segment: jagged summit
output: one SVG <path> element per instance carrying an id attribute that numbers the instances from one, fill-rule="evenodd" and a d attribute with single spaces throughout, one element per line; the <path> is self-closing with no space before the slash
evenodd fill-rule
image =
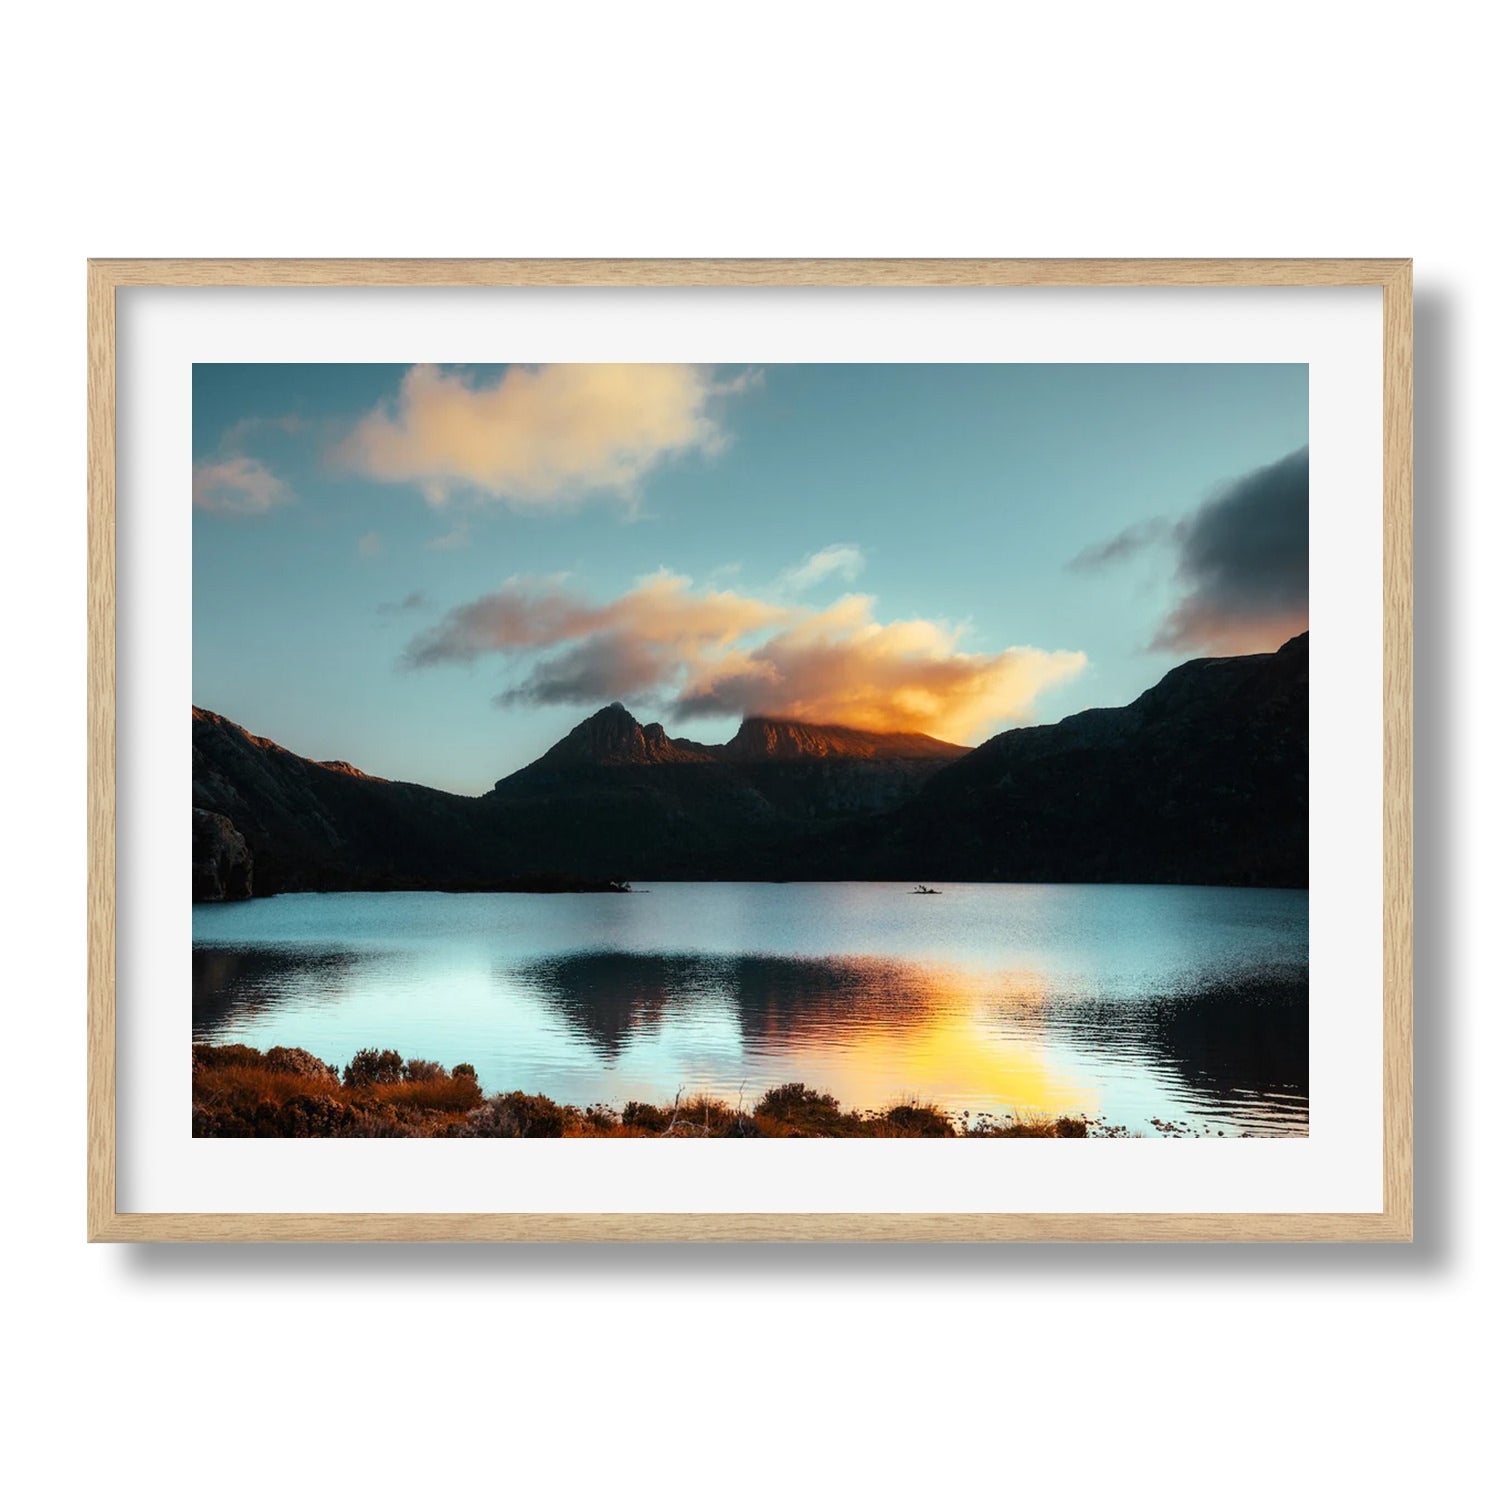
<path id="1" fill-rule="evenodd" d="M 642 726 L 620 702 L 614 702 L 584 720 L 542 756 L 537 764 L 553 766 L 561 764 L 636 765 L 706 761 L 714 758 L 707 748 L 686 740 L 672 740 L 659 722 Z"/>
<path id="2" fill-rule="evenodd" d="M 951 744 L 920 733 L 867 731 L 834 725 L 819 725 L 753 716 L 744 721 L 734 737 L 719 750 L 721 759 L 738 761 L 757 760 L 846 759 L 871 760 L 896 759 L 953 760 L 967 753 L 967 747 Z"/>
<path id="3" fill-rule="evenodd" d="M 766 761 L 839 760 L 953 760 L 967 753 L 967 749 L 917 733 L 887 733 L 758 717 L 747 718 L 730 741 L 717 747 L 670 737 L 660 723 L 640 724 L 622 704 L 616 701 L 585 719 L 540 758 L 536 765 L 585 764 L 605 766 L 719 762 L 740 764 Z"/>

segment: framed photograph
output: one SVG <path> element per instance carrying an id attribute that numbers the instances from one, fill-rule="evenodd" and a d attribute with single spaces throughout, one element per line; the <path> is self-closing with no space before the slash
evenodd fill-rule
<path id="1" fill-rule="evenodd" d="M 98 261 L 89 264 L 90 945 L 88 1231 L 93 1240 L 1406 1240 L 1412 1237 L 1412 289 L 1410 261 Z"/>

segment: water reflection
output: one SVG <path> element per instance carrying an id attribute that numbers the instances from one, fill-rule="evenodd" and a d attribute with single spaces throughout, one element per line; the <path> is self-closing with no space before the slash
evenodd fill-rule
<path id="1" fill-rule="evenodd" d="M 807 958 L 777 955 L 586 951 L 550 956 L 515 966 L 497 966 L 497 982 L 514 982 L 552 1008 L 607 1061 L 617 1058 L 631 1039 L 710 1006 L 729 1006 L 747 1046 L 788 1046 L 829 1032 L 911 1021 L 931 1007 L 940 989 L 939 975 L 929 967 L 861 957 Z"/>
<path id="2" fill-rule="evenodd" d="M 960 966 L 867 958 L 587 951 L 553 956 L 497 971 L 497 983 L 508 980 L 539 999 L 609 1068 L 633 1047 L 669 1029 L 708 1028 L 716 1010 L 731 1014 L 742 1045 L 742 1073 L 767 1083 L 795 1078 L 833 1092 L 845 1102 L 872 1106 L 905 1096 L 1044 1113 L 1100 1112 L 1105 1088 L 1098 1075 L 1133 1071 L 1159 1099 L 1160 1118 L 1209 1115 L 1243 1125 L 1262 1119 L 1284 1130 L 1305 1124 L 1308 1088 L 1306 975 L 1203 982 L 1200 989 L 1122 1002 L 1092 1002 L 1054 993 L 1038 971 L 983 972 Z"/>
<path id="3" fill-rule="evenodd" d="M 712 1037 L 717 1020 L 729 1021 L 738 1040 L 728 1071 L 702 1046 L 693 1055 L 691 1076 L 667 1084 L 717 1090 L 736 1083 L 755 1092 L 771 1084 L 795 1079 L 831 1092 L 847 1104 L 872 1108 L 910 1096 L 1056 1113 L 1095 1107 L 1097 1091 L 1047 1065 L 1033 1031 L 1045 985 L 1036 973 L 979 976 L 958 967 L 855 956 L 811 958 L 781 955 L 586 951 L 553 956 L 497 970 L 496 981 L 535 995 L 608 1067 L 615 1068 L 629 1050 L 670 1028 L 680 1036 Z M 1012 1033 L 995 1024 L 995 1013 L 1003 1011 Z"/>
<path id="4" fill-rule="evenodd" d="M 360 1046 L 385 1046 L 445 1063 L 473 1062 L 486 1090 L 520 1088 L 577 1104 L 669 1099 L 679 1088 L 752 1098 L 769 1085 L 796 1080 L 833 1093 L 848 1107 L 877 1108 L 913 1094 L 951 1109 L 1087 1113 L 1136 1131 L 1158 1117 L 1224 1133 L 1306 1133 L 1308 1114 L 1306 903 L 1300 893 L 1124 888 L 961 887 L 935 902 L 912 902 L 903 890 L 857 887 L 674 887 L 644 898 L 393 895 L 298 896 L 194 911 L 193 1028 L 196 1039 L 303 1046 L 339 1066 Z"/>
<path id="5" fill-rule="evenodd" d="M 287 1002 L 302 1003 L 333 1000 L 353 982 L 361 960 L 358 954 L 275 948 L 194 947 L 192 954 L 192 1019 L 194 1040 L 214 1040 L 224 1029 L 265 1016 Z"/>
<path id="6" fill-rule="evenodd" d="M 659 1030 L 669 1015 L 689 1009 L 700 999 L 717 991 L 719 973 L 728 961 L 683 955 L 591 952 L 548 957 L 520 966 L 497 965 L 496 980 L 502 985 L 510 979 L 557 1011 L 569 1031 L 586 1041 L 603 1060 L 614 1063 L 632 1040 Z"/>

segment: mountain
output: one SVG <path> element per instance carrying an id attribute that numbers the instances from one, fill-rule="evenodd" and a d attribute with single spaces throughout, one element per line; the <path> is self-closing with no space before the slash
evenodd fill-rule
<path id="1" fill-rule="evenodd" d="M 624 878 L 728 878 L 779 872 L 777 852 L 815 822 L 887 809 L 908 797 L 935 768 L 967 751 L 919 736 L 885 736 L 826 727 L 753 721 L 727 746 L 707 746 L 667 736 L 659 723 L 642 726 L 618 703 L 587 718 L 536 761 L 476 799 L 374 777 L 343 761 L 311 761 L 208 710 L 193 708 L 194 898 L 207 900 L 291 890 L 374 889 L 466 889 L 599 887 Z"/>
<path id="2" fill-rule="evenodd" d="M 900 808 L 831 832 L 803 852 L 807 877 L 995 881 L 1073 881 L 1300 886 L 1307 885 L 1309 642 L 1305 632 L 1274 653 L 1198 660 L 1180 665 L 1127 707 L 1091 709 L 1052 725 L 1004 731 L 937 774 Z"/>
<path id="3" fill-rule="evenodd" d="M 755 717 L 744 720 L 735 736 L 715 752 L 721 760 L 732 762 L 826 760 L 907 761 L 951 761 L 967 754 L 969 749 L 916 733 L 873 732 L 831 725 L 815 725 Z"/>
<path id="4" fill-rule="evenodd" d="M 1053 725 L 1010 730 L 970 751 L 916 734 L 890 734 L 759 718 L 747 720 L 725 746 L 674 738 L 614 703 L 586 719 L 538 759 L 475 799 L 367 775 L 343 761 L 309 761 L 205 709 L 193 709 L 194 899 L 223 899 L 289 889 L 600 889 L 617 880 L 865 879 L 1306 885 L 1308 837 L 1308 638 L 1304 633 L 1273 654 L 1189 661 L 1126 707 L 1088 710 Z"/>
<path id="5" fill-rule="evenodd" d="M 599 711 L 573 729 L 534 764 L 552 766 L 583 765 L 610 766 L 703 763 L 716 759 L 714 749 L 686 740 L 674 740 L 668 737 L 661 723 L 642 725 L 617 701 Z"/>
<path id="6" fill-rule="evenodd" d="M 907 761 L 951 761 L 969 753 L 967 747 L 950 744 L 919 733 L 879 732 L 756 717 L 745 719 L 732 740 L 718 747 L 686 739 L 669 738 L 660 722 L 642 725 L 617 701 L 584 720 L 533 764 L 554 766 L 566 764 L 627 765 L 787 762 L 816 760 Z"/>
<path id="7" fill-rule="evenodd" d="M 368 776 L 344 762 L 321 763 L 301 757 L 219 715 L 194 706 L 192 715 L 195 899 L 212 899 L 216 882 L 225 894 L 268 894 L 288 890 L 424 888 L 481 884 L 501 878 L 476 799 Z"/>
<path id="8" fill-rule="evenodd" d="M 761 719 L 748 720 L 730 742 L 719 747 L 667 736 L 659 724 L 640 725 L 621 704 L 612 704 L 583 722 L 535 762 L 498 782 L 486 799 L 519 844 L 548 849 L 564 867 L 592 880 L 615 878 L 627 867 L 631 878 L 662 879 L 783 878 L 787 849 L 813 830 L 836 820 L 886 811 L 904 802 L 940 767 L 968 753 L 966 748 L 915 735 L 870 732 Z"/>

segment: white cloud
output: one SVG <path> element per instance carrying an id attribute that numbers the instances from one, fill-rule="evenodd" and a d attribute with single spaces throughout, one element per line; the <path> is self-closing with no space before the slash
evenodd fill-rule
<path id="1" fill-rule="evenodd" d="M 834 577 L 852 582 L 865 568 L 866 560 L 862 550 L 855 544 L 833 544 L 807 556 L 797 565 L 784 571 L 777 580 L 778 586 L 786 591 L 801 592 Z"/>
<path id="2" fill-rule="evenodd" d="M 207 461 L 196 464 L 193 471 L 192 497 L 195 508 L 218 513 L 247 515 L 263 513 L 292 499 L 284 483 L 258 460 L 243 456 L 234 456 L 217 461 Z"/>
<path id="3" fill-rule="evenodd" d="M 665 459 L 691 452 L 714 454 L 728 441 L 713 412 L 717 399 L 736 394 L 753 383 L 744 376 L 717 385 L 709 367 L 665 364 L 563 364 L 535 367 L 511 366 L 498 381 L 482 385 L 468 373 L 423 364 L 407 371 L 395 402 L 366 415 L 338 448 L 337 457 L 350 468 L 381 481 L 414 483 L 434 506 L 460 491 L 531 511 L 568 505 L 592 495 L 608 495 L 632 504 L 639 481 Z"/>

